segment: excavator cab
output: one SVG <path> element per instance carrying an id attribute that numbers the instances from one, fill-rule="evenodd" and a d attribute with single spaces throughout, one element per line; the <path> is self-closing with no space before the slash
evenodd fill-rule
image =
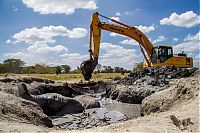
<path id="1" fill-rule="evenodd" d="M 168 46 L 157 46 L 153 48 L 152 53 L 151 59 L 152 63 L 152 64 L 163 63 L 168 59 L 172 57 L 173 57 L 173 52 L 172 47 Z"/>

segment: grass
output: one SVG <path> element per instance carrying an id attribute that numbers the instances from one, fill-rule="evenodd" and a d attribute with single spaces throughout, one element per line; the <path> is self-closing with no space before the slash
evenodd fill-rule
<path id="1" fill-rule="evenodd" d="M 39 77 L 44 78 L 52 80 L 64 81 L 73 82 L 77 82 L 84 81 L 84 79 L 82 75 L 83 74 L 58 74 L 60 75 L 52 74 L 8 74 L 8 76 L 22 76 Z M 123 78 L 127 76 L 128 74 L 129 73 L 125 73 L 123 76 L 121 73 L 101 73 L 97 74 L 93 74 L 92 79 L 91 77 L 91 81 L 98 81 L 102 80 L 105 81 L 113 79 L 116 77 L 120 77 Z M 6 75 L 4 74 L 0 74 L 0 76 Z"/>

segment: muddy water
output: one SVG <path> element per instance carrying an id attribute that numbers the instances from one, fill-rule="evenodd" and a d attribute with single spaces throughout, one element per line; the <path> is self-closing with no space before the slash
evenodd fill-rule
<path id="1" fill-rule="evenodd" d="M 101 126 L 107 125 L 112 123 L 116 123 L 122 121 L 124 121 L 130 118 L 135 118 L 140 116 L 140 105 L 138 104 L 130 104 L 114 101 L 110 99 L 102 98 L 104 99 L 99 99 L 99 100 L 101 104 L 101 108 L 97 108 L 89 109 L 85 110 L 85 112 L 78 114 L 73 114 L 65 115 L 65 116 L 53 119 L 53 125 L 54 123 L 55 127 L 62 128 L 66 129 L 73 130 L 96 127 Z"/>
<path id="2" fill-rule="evenodd" d="M 141 105 L 139 104 L 133 104 L 123 103 L 111 100 L 112 99 L 103 99 L 99 102 L 101 103 L 101 107 L 105 107 L 108 111 L 116 111 L 121 113 L 125 115 L 129 118 L 135 118 L 140 116 Z"/>

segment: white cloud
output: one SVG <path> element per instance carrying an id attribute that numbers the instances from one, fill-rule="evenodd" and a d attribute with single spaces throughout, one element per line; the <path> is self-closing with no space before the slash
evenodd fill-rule
<path id="1" fill-rule="evenodd" d="M 45 63 L 57 65 L 66 64 L 72 65 L 72 67 L 76 67 L 78 65 L 79 67 L 81 60 L 79 60 L 84 58 L 81 58 L 86 56 L 82 55 L 78 56 L 73 56 L 79 53 L 70 53 L 68 49 L 63 45 L 59 45 L 55 44 L 57 38 L 54 37 L 66 37 L 66 36 L 70 38 L 81 38 L 87 35 L 87 30 L 86 30 L 82 28 L 75 28 L 71 30 L 70 30 L 63 26 L 48 26 L 46 27 L 39 28 L 35 27 L 31 28 L 27 28 L 18 33 L 14 34 L 11 38 L 6 41 L 8 43 L 13 43 L 15 44 L 24 43 L 28 45 L 28 47 L 22 51 L 12 53 L 8 53 L 4 54 L 5 57 L 10 58 L 19 58 L 23 60 L 29 65 L 33 65 L 36 63 L 47 62 Z M 59 55 L 63 55 L 64 54 L 71 55 L 67 58 Z M 76 57 L 80 59 L 73 58 Z M 73 63 L 73 59 L 74 61 L 76 63 Z M 54 57 L 53 61 L 52 57 Z"/>
<path id="2" fill-rule="evenodd" d="M 116 66 L 125 67 L 123 68 L 131 69 L 135 63 L 140 61 L 138 57 L 140 57 L 136 54 L 136 50 L 134 49 L 126 49 L 120 46 L 111 44 L 112 43 L 101 43 L 101 48 L 104 52 L 105 50 L 105 54 L 101 55 L 99 59 L 99 63 L 104 66 L 110 66 L 114 67 Z"/>
<path id="3" fill-rule="evenodd" d="M 138 45 L 138 44 L 135 40 L 131 39 L 126 39 L 122 41 L 121 40 L 120 44 L 133 45 Z"/>
<path id="4" fill-rule="evenodd" d="M 118 17 L 112 17 L 110 18 L 118 21 L 121 19 Z"/>
<path id="5" fill-rule="evenodd" d="M 182 52 L 182 51 L 189 52 L 194 52 L 199 50 L 199 42 L 200 44 L 199 37 L 199 32 L 195 35 L 190 35 L 189 33 L 189 35 L 185 37 L 184 42 L 179 44 L 174 47 L 174 49 L 175 53 Z"/>
<path id="6" fill-rule="evenodd" d="M 6 43 L 11 43 L 11 40 L 9 38 L 7 41 L 6 39 Z"/>
<path id="7" fill-rule="evenodd" d="M 176 38 L 171 39 L 175 42 L 176 42 L 180 39 Z"/>
<path id="8" fill-rule="evenodd" d="M 132 12 L 127 12 L 129 11 L 125 12 L 125 15 L 132 15 L 134 13 Z"/>
<path id="9" fill-rule="evenodd" d="M 71 30 L 70 30 L 63 26 L 47 26 L 40 28 L 40 29 L 36 27 L 31 28 L 27 28 L 23 30 L 18 33 L 17 33 L 12 36 L 12 40 L 8 40 L 5 42 L 10 43 L 14 43 L 14 44 L 23 42 L 29 45 L 38 44 L 51 43 L 55 43 L 55 39 L 54 41 L 53 37 L 60 36 L 66 36 L 70 38 L 82 38 L 86 36 L 87 34 L 87 30 L 83 28 L 75 28 Z"/>
<path id="10" fill-rule="evenodd" d="M 180 15 L 176 13 L 172 13 L 169 18 L 162 18 L 164 19 L 160 20 L 160 24 L 163 25 L 173 25 L 181 27 L 185 27 L 189 28 L 197 25 L 200 23 L 199 18 L 200 20 L 200 16 L 192 11 L 187 11 L 187 12 L 180 14 Z"/>
<path id="11" fill-rule="evenodd" d="M 35 0 L 23 0 L 23 2 L 27 7 L 32 8 L 35 12 L 39 12 L 41 14 L 62 14 L 60 13 L 68 14 L 72 14 L 74 13 L 76 9 L 87 9 L 92 10 L 97 9 L 97 4 L 96 0 L 39 0 L 41 1 Z"/>
<path id="12" fill-rule="evenodd" d="M 161 42 L 166 40 L 167 39 L 163 36 L 159 36 L 157 39 L 153 40 L 152 44 L 153 43 L 156 43 Z"/>
<path id="13" fill-rule="evenodd" d="M 132 14 L 137 13 L 141 11 L 141 9 L 137 8 L 139 9 L 136 9 L 132 11 L 127 11 L 126 10 L 125 15 L 134 15 Z"/>
<path id="14" fill-rule="evenodd" d="M 149 26 L 145 26 L 139 25 L 140 26 L 135 26 L 145 34 L 146 33 L 148 33 L 155 30 L 155 26 L 153 25 Z M 111 36 L 115 37 L 115 36 L 128 37 L 120 34 L 119 34 L 111 32 L 110 35 Z"/>
<path id="15" fill-rule="evenodd" d="M 35 44 L 30 46 L 27 48 L 28 53 L 29 52 L 36 53 L 46 53 L 55 52 L 59 53 L 64 52 L 68 52 L 68 50 L 65 46 L 61 45 L 51 46 L 53 47 L 51 47 L 46 44 L 41 44 L 39 45 Z"/>
<path id="16" fill-rule="evenodd" d="M 41 57 L 39 56 L 33 55 L 35 54 L 28 53 L 23 51 L 23 52 L 8 53 L 6 53 L 3 55 L 7 58 L 14 58 L 21 59 L 27 63 L 25 64 L 32 65 L 33 65 L 37 63 L 41 63 Z"/>
<path id="17" fill-rule="evenodd" d="M 117 36 L 123 37 L 127 37 L 126 36 L 112 32 L 111 31 L 110 36 L 116 37 Z"/>
<path id="18" fill-rule="evenodd" d="M 144 33 L 148 33 L 155 30 L 155 26 L 154 25 L 148 26 L 138 25 L 140 26 L 135 26 Z"/>
<path id="19" fill-rule="evenodd" d="M 179 44 L 174 47 L 174 52 L 176 53 L 184 51 L 185 52 L 193 52 L 199 49 L 199 41 L 198 43 L 196 42 L 188 41 L 190 42 L 184 42 Z"/>
<path id="20" fill-rule="evenodd" d="M 117 16 L 121 16 L 121 14 L 122 13 L 118 12 L 114 15 Z"/>
<path id="21" fill-rule="evenodd" d="M 80 65 L 84 60 L 88 60 L 89 59 L 89 55 L 82 55 L 78 53 L 66 53 L 59 56 L 62 58 L 62 62 L 65 62 L 74 68 L 76 68 L 77 66 L 81 66 Z"/>
<path id="22" fill-rule="evenodd" d="M 14 6 L 12 6 L 13 11 L 17 12 L 18 10 L 19 9 Z"/>
<path id="23" fill-rule="evenodd" d="M 190 35 L 192 34 L 187 35 L 187 37 L 183 40 L 186 41 L 199 41 L 200 39 L 200 32 L 199 32 L 195 35 Z"/>

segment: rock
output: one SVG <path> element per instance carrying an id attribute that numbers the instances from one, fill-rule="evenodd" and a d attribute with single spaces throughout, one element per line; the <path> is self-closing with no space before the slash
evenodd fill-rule
<path id="1" fill-rule="evenodd" d="M 34 95 L 29 94 L 29 93 L 25 84 L 24 83 L 20 83 L 19 85 L 18 83 L 19 94 L 21 97 L 31 101 L 35 102 L 43 109 L 44 113 L 50 116 L 55 115 L 61 116 L 66 114 L 75 113 L 80 113 L 84 111 L 84 109 L 80 102 L 79 102 L 74 99 L 62 96 L 62 95 L 54 93 L 49 93 L 36 96 Z"/>
<path id="2" fill-rule="evenodd" d="M 125 103 L 133 103 L 134 102 L 133 98 L 134 100 L 133 96 L 129 93 L 125 91 L 121 91 L 123 92 L 120 92 L 119 96 L 117 97 L 117 101 Z"/>
<path id="3" fill-rule="evenodd" d="M 112 91 L 110 95 L 110 98 L 113 100 L 117 99 L 117 98 L 119 94 L 119 90 L 115 89 L 117 90 Z"/>
<path id="4" fill-rule="evenodd" d="M 84 108 L 84 109 L 99 108 L 100 106 L 100 102 L 94 98 L 90 96 L 86 95 L 82 95 L 80 96 L 76 96 L 75 99 L 81 103 Z"/>
<path id="5" fill-rule="evenodd" d="M 36 103 L 20 98 L 13 95 L 1 92 L 0 93 L 0 112 L 1 118 L 8 118 L 11 120 L 15 120 L 23 122 L 25 121 L 29 123 L 32 123 L 36 125 L 41 125 L 49 127 L 53 127 L 52 121 L 48 118 L 48 116 L 44 114 L 42 109 Z"/>

